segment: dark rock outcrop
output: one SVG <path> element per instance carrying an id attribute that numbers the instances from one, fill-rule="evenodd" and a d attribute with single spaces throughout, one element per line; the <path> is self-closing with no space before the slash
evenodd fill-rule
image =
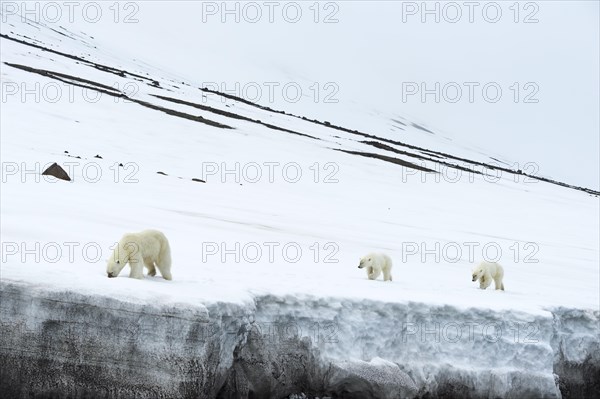
<path id="1" fill-rule="evenodd" d="M 71 179 L 64 169 L 56 163 L 53 163 L 52 165 L 48 167 L 45 171 L 42 172 L 42 175 L 47 175 L 55 177 L 59 179 L 67 181 L 71 181 Z"/>

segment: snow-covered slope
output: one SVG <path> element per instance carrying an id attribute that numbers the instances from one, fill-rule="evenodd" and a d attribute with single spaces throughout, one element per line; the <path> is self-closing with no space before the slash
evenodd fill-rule
<path id="1" fill-rule="evenodd" d="M 164 370 L 150 360 L 157 356 L 183 386 L 159 379 L 144 394 L 213 396 L 250 391 L 279 398 L 294 393 L 333 394 L 370 392 L 378 397 L 448 395 L 557 397 L 562 396 L 589 394 L 598 384 L 600 274 L 598 192 L 539 177 L 534 170 L 510 170 L 511 160 L 496 160 L 476 150 L 449 141 L 405 117 L 375 121 L 372 128 L 342 126 L 253 104 L 230 95 L 204 90 L 196 82 L 179 80 L 165 72 L 95 47 L 92 37 L 11 16 L 1 27 L 2 285 L 3 361 L 18 365 L 8 379 L 11 393 L 49 392 L 48 380 L 14 391 L 28 380 L 14 377 L 40 359 L 62 358 L 66 378 L 54 389 L 78 395 L 100 393 L 107 381 L 69 374 L 68 365 L 80 365 L 111 380 L 115 377 L 98 358 L 127 349 L 128 338 L 136 341 L 131 356 L 114 357 L 116 364 L 149 362 L 157 376 Z M 171 241 L 174 281 L 150 276 L 141 281 L 127 278 L 127 268 L 118 279 L 106 279 L 105 260 L 122 233 L 151 227 L 162 230 Z M 469 273 L 474 262 L 497 257 L 505 269 L 505 292 L 478 289 Z M 370 281 L 357 266 L 359 257 L 373 250 L 384 251 L 394 258 L 393 282 Z M 55 161 L 73 178 L 69 183 L 40 175 L 42 170 Z M 257 352 L 279 378 L 257 387 L 268 369 L 252 367 Z M 359 376 L 355 370 L 372 368 L 396 377 L 395 383 L 381 385 L 375 372 Z M 107 396 L 136 392 L 144 383 L 120 382 Z M 47 341 L 64 339 L 73 343 L 73 353 L 62 347 L 47 351 Z M 313 373 L 300 385 L 298 363 Z M 179 326 L 163 321 L 169 314 L 187 320 Z M 261 340 L 252 348 L 252 326 L 257 326 Z M 203 369 L 203 381 L 194 379 L 194 365 Z M 118 324 L 117 339 L 102 340 Z M 197 338 L 210 325 L 210 340 Z M 19 351 L 34 346 L 30 359 Z M 196 342 L 201 353 L 188 350 Z"/>

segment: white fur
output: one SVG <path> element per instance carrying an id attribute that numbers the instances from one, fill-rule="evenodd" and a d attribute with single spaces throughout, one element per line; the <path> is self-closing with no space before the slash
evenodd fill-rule
<path id="1" fill-rule="evenodd" d="M 504 290 L 503 279 L 504 275 L 504 271 L 501 265 L 497 263 L 493 262 L 486 262 L 484 261 L 474 268 L 472 274 L 472 282 L 479 280 L 480 286 L 481 289 L 485 289 L 491 285 L 492 280 L 494 281 L 496 290 Z"/>
<path id="2" fill-rule="evenodd" d="M 360 262 L 358 268 L 366 268 L 368 278 L 371 280 L 375 279 L 383 272 L 384 281 L 392 281 L 391 268 L 392 270 L 392 261 L 390 257 L 382 253 L 370 253 L 360 259 Z"/>
<path id="3" fill-rule="evenodd" d="M 171 269 L 171 258 L 170 247 L 167 239 L 162 232 L 155 230 L 145 230 L 138 233 L 128 233 L 123 236 L 115 248 L 111 257 L 107 262 L 107 273 L 109 277 L 117 277 L 128 262 L 131 269 L 129 277 L 133 278 L 142 279 L 144 265 L 148 270 L 148 276 L 155 276 L 157 267 L 164 279 L 168 280 L 172 280 Z"/>

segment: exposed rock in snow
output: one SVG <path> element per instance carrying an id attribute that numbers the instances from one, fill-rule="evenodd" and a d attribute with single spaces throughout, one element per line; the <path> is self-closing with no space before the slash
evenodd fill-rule
<path id="1" fill-rule="evenodd" d="M 41 175 L 46 175 L 53 176 L 57 178 L 62 180 L 71 181 L 71 179 L 61 166 L 60 168 L 60 166 L 56 163 L 54 163 L 41 173 L 43 174 Z"/>

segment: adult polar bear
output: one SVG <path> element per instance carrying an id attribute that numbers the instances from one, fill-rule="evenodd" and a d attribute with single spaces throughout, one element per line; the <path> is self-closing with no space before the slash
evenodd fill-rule
<path id="1" fill-rule="evenodd" d="M 504 272 L 502 266 L 495 262 L 488 262 L 484 261 L 474 268 L 472 274 L 472 282 L 479 280 L 481 289 L 485 289 L 491 285 L 492 280 L 494 281 L 496 290 L 504 290 L 504 286 L 503 282 Z"/>
<path id="2" fill-rule="evenodd" d="M 382 253 L 370 253 L 360 259 L 360 262 L 358 268 L 361 269 L 367 267 L 367 275 L 370 280 L 374 280 L 383 272 L 384 281 L 392 281 L 391 271 L 392 267 L 392 262 L 391 258 L 387 255 Z"/>
<path id="3" fill-rule="evenodd" d="M 165 280 L 172 280 L 171 269 L 171 258 L 170 247 L 167 239 L 162 232 L 155 230 L 145 230 L 137 233 L 126 233 L 118 243 L 113 252 L 112 256 L 107 262 L 107 273 L 109 278 L 117 277 L 128 262 L 131 269 L 129 277 L 133 278 L 142 279 L 144 265 L 148 270 L 148 276 L 155 276 L 157 267 Z"/>

